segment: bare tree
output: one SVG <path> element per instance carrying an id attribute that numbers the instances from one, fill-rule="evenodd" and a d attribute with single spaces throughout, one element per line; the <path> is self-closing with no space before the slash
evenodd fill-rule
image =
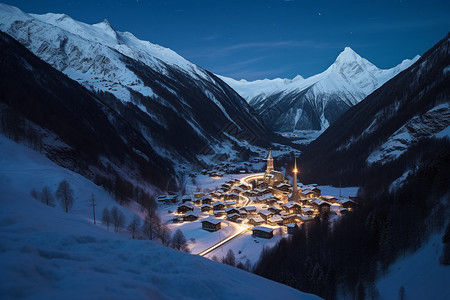
<path id="1" fill-rule="evenodd" d="M 164 246 L 169 246 L 171 241 L 171 231 L 167 225 L 161 224 L 161 222 L 160 221 L 157 227 L 156 225 L 156 233 L 157 237 L 161 240 L 161 244 L 166 245 Z"/>
<path id="2" fill-rule="evenodd" d="M 107 226 L 107 230 L 109 230 L 109 226 L 111 223 L 112 222 L 110 213 L 108 209 L 108 208 L 105 207 L 102 213 L 102 223 L 106 225 Z"/>
<path id="3" fill-rule="evenodd" d="M 62 205 L 65 210 L 66 214 L 70 210 L 73 205 L 74 200 L 73 195 L 73 191 L 69 183 L 65 180 L 63 180 L 59 185 L 56 193 L 56 197 L 61 201 Z"/>
<path id="4" fill-rule="evenodd" d="M 51 192 L 49 187 L 45 186 L 42 190 L 41 195 L 40 193 L 40 198 L 42 202 L 49 206 L 54 206 L 54 197 L 52 192 Z"/>
<path id="5" fill-rule="evenodd" d="M 124 214 L 120 211 L 118 209 L 116 206 L 114 206 L 111 211 L 111 219 L 114 226 L 114 231 L 117 232 L 118 232 L 120 228 L 122 228 L 125 224 L 125 218 Z"/>
<path id="6" fill-rule="evenodd" d="M 133 219 L 130 224 L 129 223 L 128 229 L 130 232 L 133 239 L 135 238 L 138 232 L 140 224 L 140 219 L 136 214 Z"/>
<path id="7" fill-rule="evenodd" d="M 187 251 L 187 241 L 184 235 L 180 229 L 177 229 L 173 235 L 171 245 L 172 243 L 172 248 L 182 251 Z"/>
<path id="8" fill-rule="evenodd" d="M 140 202 L 142 211 L 146 214 L 145 223 L 143 227 L 143 230 L 146 235 L 148 239 L 153 240 L 155 231 L 157 230 L 157 228 L 161 226 L 161 221 L 156 211 L 156 204 L 147 193 L 143 192 L 141 194 L 141 200 Z"/>

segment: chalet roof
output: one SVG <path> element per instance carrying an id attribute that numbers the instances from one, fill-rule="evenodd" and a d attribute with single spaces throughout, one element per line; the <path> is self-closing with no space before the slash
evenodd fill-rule
<path id="1" fill-rule="evenodd" d="M 239 194 L 237 193 L 229 193 L 228 196 L 238 196 L 239 198 Z"/>
<path id="2" fill-rule="evenodd" d="M 285 207 L 290 208 L 294 207 L 295 206 L 300 206 L 299 204 L 293 201 L 288 201 L 285 205 Z"/>
<path id="3" fill-rule="evenodd" d="M 237 209 L 233 207 L 229 207 L 224 210 L 228 213 L 230 211 L 236 210 L 237 212 Z"/>
<path id="4" fill-rule="evenodd" d="M 257 223 L 262 223 L 266 221 L 260 216 L 257 216 L 250 218 L 254 220 L 253 221 Z"/>
<path id="5" fill-rule="evenodd" d="M 192 204 L 190 202 L 186 202 L 182 204 L 177 207 L 186 207 L 194 209 L 192 208 L 194 208 Z"/>
<path id="6" fill-rule="evenodd" d="M 214 203 L 213 204 L 214 207 L 220 205 L 226 206 L 225 205 L 225 203 L 221 201 L 218 201 Z"/>
<path id="7" fill-rule="evenodd" d="M 235 205 L 236 203 L 237 202 L 231 200 L 229 201 L 225 201 L 225 205 Z"/>
<path id="8" fill-rule="evenodd" d="M 233 214 L 229 214 L 228 217 L 228 218 L 232 218 L 238 216 L 240 217 L 240 215 L 236 213 L 231 213 Z"/>
<path id="9" fill-rule="evenodd" d="M 267 210 L 260 210 L 259 213 L 266 216 L 273 214 L 273 213 Z"/>
<path id="10" fill-rule="evenodd" d="M 309 202 L 320 206 L 321 205 L 327 205 L 331 206 L 331 203 L 329 203 L 325 201 L 318 198 L 314 198 L 309 201 Z"/>
<path id="11" fill-rule="evenodd" d="M 305 213 L 307 212 L 314 211 L 314 209 L 305 207 L 303 209 L 302 207 L 302 212 L 306 212 Z"/>
<path id="12" fill-rule="evenodd" d="M 254 206 L 247 206 L 242 209 L 245 209 L 247 211 L 253 210 L 256 211 L 256 207 Z"/>
<path id="13" fill-rule="evenodd" d="M 313 218 L 309 216 L 297 215 L 297 217 L 303 221 L 303 222 L 308 221 L 313 219 Z"/>
<path id="14" fill-rule="evenodd" d="M 198 217 L 198 214 L 192 211 L 188 211 L 190 212 L 187 212 L 185 216 L 187 217 L 188 216 L 193 216 Z"/>
<path id="15" fill-rule="evenodd" d="M 322 199 L 326 200 L 330 201 L 328 200 L 336 199 L 336 197 L 329 195 L 322 195 L 322 197 L 321 195 Z"/>
<path id="16" fill-rule="evenodd" d="M 286 226 L 290 228 L 298 227 L 297 224 L 287 224 Z"/>
<path id="17" fill-rule="evenodd" d="M 343 199 L 339 199 L 338 202 L 342 203 L 342 204 L 350 202 L 355 203 L 353 200 L 345 198 L 341 198 Z"/>
<path id="18" fill-rule="evenodd" d="M 273 223 L 282 222 L 283 220 L 281 216 L 277 215 L 274 216 L 268 219 L 268 221 Z"/>
<path id="19" fill-rule="evenodd" d="M 220 220 L 213 218 L 207 218 L 201 221 L 202 223 L 205 222 L 210 223 L 216 225 L 221 223 L 221 220 Z"/>
<path id="20" fill-rule="evenodd" d="M 252 228 L 252 231 L 260 231 L 268 233 L 272 233 L 274 229 L 272 228 L 270 228 L 262 226 L 256 226 Z"/>
<path id="21" fill-rule="evenodd" d="M 213 207 L 209 204 L 204 204 L 200 206 L 203 207 L 201 208 L 206 207 L 210 208 Z"/>

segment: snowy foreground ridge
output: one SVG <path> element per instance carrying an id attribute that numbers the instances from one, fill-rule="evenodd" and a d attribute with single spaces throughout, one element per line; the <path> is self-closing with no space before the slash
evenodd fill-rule
<path id="1" fill-rule="evenodd" d="M 111 207 L 117 204 L 98 187 L 79 175 L 58 166 L 46 158 L 0 135 L 0 294 L 2 299 L 157 299 L 320 299 L 315 296 L 302 293 L 294 289 L 241 270 L 217 263 L 196 255 L 192 255 L 169 249 L 151 241 L 131 240 L 128 233 L 114 233 L 92 223 L 92 207 L 89 207 L 89 192 L 96 193 L 98 200 L 98 215 L 103 207 Z M 65 214 L 57 204 L 55 208 L 46 206 L 30 196 L 30 190 L 46 184 L 54 191 L 54 184 L 63 179 L 69 180 L 74 191 L 75 201 L 72 213 Z M 124 211 L 127 216 L 127 223 L 132 213 Z"/>

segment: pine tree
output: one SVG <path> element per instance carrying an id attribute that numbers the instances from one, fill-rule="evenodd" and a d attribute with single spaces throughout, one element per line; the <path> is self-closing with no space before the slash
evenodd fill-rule
<path id="1" fill-rule="evenodd" d="M 180 229 L 177 229 L 173 235 L 171 244 L 174 249 L 181 251 L 186 251 L 187 249 L 187 241 L 184 235 Z"/>

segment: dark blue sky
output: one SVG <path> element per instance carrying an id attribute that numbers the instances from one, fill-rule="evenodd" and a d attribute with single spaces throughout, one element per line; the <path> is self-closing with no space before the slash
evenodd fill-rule
<path id="1" fill-rule="evenodd" d="M 354 1 L 236 0 L 223 1 L 207 0 L 150 1 L 146 0 L 84 0 L 62 1 L 58 0 L 20 1 L 3 0 L 4 3 L 14 5 L 26 12 L 39 13 L 51 12 L 68 14 L 75 19 L 88 23 L 97 23 L 106 18 L 117 31 L 130 31 L 140 38 L 172 49 L 189 60 L 215 73 L 239 79 L 244 78 L 250 80 L 266 78 L 292 78 L 298 74 L 307 77 L 325 70 L 335 59 L 345 46 L 349 46 L 362 56 L 381 68 L 388 68 L 400 63 L 403 59 L 421 55 L 446 35 L 450 28 L 450 0 L 410 1 L 406 0 Z"/>

